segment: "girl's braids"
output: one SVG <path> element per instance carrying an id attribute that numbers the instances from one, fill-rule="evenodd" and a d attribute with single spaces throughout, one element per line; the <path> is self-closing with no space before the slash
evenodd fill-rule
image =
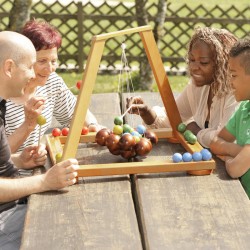
<path id="1" fill-rule="evenodd" d="M 238 39 L 231 33 L 225 29 L 220 29 L 208 27 L 200 27 L 195 29 L 195 32 L 190 41 L 188 45 L 188 49 L 187 54 L 189 54 L 191 50 L 193 45 L 197 40 L 201 40 L 211 47 L 212 51 L 214 51 L 214 59 L 215 63 L 214 74 L 214 80 L 211 86 L 213 94 L 219 96 L 217 97 L 222 97 L 231 92 L 232 86 L 230 81 L 230 77 L 228 65 L 229 53 L 231 48 L 235 43 Z"/>

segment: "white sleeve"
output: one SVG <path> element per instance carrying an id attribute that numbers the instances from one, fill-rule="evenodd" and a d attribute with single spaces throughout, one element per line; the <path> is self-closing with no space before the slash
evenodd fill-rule
<path id="1" fill-rule="evenodd" d="M 212 140 L 221 130 L 227 123 L 230 118 L 234 112 L 235 112 L 239 105 L 240 104 L 236 102 L 234 95 L 230 95 L 226 97 L 225 96 L 224 101 L 220 100 L 214 104 L 213 113 L 216 113 L 211 117 L 209 122 L 211 127 L 204 129 L 202 129 L 198 132 L 197 137 L 198 140 L 202 146 L 209 148 Z M 217 120 L 212 120 L 215 119 Z"/>

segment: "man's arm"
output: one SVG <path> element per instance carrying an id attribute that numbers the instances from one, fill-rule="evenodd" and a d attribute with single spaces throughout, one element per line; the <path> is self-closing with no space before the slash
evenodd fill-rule
<path id="1" fill-rule="evenodd" d="M 6 202 L 13 201 L 32 194 L 37 193 L 44 192 L 50 190 L 57 190 L 73 184 L 76 182 L 76 178 L 77 174 L 76 170 L 79 168 L 78 163 L 76 159 L 70 159 L 59 163 L 55 165 L 51 168 L 44 174 L 35 176 L 20 178 L 13 179 L 7 178 L 0 178 L 0 202 Z"/>

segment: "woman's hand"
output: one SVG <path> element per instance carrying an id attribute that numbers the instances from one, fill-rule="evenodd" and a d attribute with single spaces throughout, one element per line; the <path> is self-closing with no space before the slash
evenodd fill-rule
<path id="1" fill-rule="evenodd" d="M 24 105 L 25 122 L 24 120 L 24 122 L 29 129 L 30 130 L 32 131 L 36 126 L 37 124 L 37 118 L 41 113 L 44 107 L 45 98 L 44 97 L 34 96 L 35 97 L 31 97 Z"/>
<path id="2" fill-rule="evenodd" d="M 127 110 L 129 107 L 130 109 L 128 112 L 128 113 L 133 114 L 140 115 L 144 122 L 149 125 L 153 124 L 156 118 L 156 113 L 145 104 L 142 98 L 143 97 L 137 96 L 133 97 L 131 97 L 126 99 L 126 106 Z"/>

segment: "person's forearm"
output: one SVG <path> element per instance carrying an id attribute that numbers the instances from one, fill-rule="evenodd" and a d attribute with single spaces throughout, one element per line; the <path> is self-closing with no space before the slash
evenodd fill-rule
<path id="1" fill-rule="evenodd" d="M 20 198 L 25 197 L 34 193 L 42 192 L 47 191 L 42 187 L 44 187 L 43 182 L 43 175 L 38 175 L 36 176 L 13 179 L 1 178 L 0 181 L 0 202 L 7 202 L 16 200 Z"/>
<path id="2" fill-rule="evenodd" d="M 30 133 L 34 130 L 35 127 L 32 127 L 25 124 L 27 123 L 24 123 L 10 135 L 8 136 L 8 140 L 11 151 L 11 153 L 15 153 L 28 137 Z"/>
<path id="3" fill-rule="evenodd" d="M 20 154 L 18 153 L 14 153 L 16 154 L 11 154 L 11 158 L 15 166 L 19 169 L 20 169 L 23 163 L 21 159 L 20 158 Z"/>
<path id="4" fill-rule="evenodd" d="M 240 151 L 241 151 L 242 147 L 235 143 L 229 142 L 227 142 L 221 139 L 217 138 L 210 144 L 210 148 L 213 153 L 217 155 L 223 155 L 227 156 L 236 157 Z"/>
<path id="5" fill-rule="evenodd" d="M 142 113 L 141 111 L 140 115 L 143 120 L 145 124 L 150 125 L 154 123 L 156 119 L 157 115 L 153 109 L 148 109 L 147 111 Z"/>
<path id="6" fill-rule="evenodd" d="M 195 135 L 199 134 L 198 133 L 201 129 L 197 124 L 196 122 L 192 122 L 188 124 L 186 128 L 188 130 L 193 131 L 191 132 Z"/>

